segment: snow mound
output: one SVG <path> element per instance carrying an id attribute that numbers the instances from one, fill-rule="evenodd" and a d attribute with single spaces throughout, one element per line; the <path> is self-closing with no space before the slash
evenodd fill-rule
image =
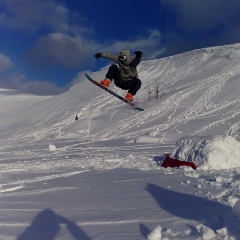
<path id="1" fill-rule="evenodd" d="M 162 229 L 160 225 L 156 227 L 153 231 L 148 234 L 148 240 L 161 240 L 161 233 Z"/>
<path id="2" fill-rule="evenodd" d="M 215 170 L 231 169 L 232 168 L 240 167 L 240 144 L 237 140 L 230 136 L 222 136 L 218 136 L 198 137 L 185 137 L 180 139 L 176 144 L 176 146 L 171 153 L 170 156 L 180 160 L 188 161 L 193 162 L 202 169 Z"/>
<path id="3" fill-rule="evenodd" d="M 49 151 L 56 151 L 57 149 L 55 145 L 51 144 L 49 144 Z"/>
<path id="4" fill-rule="evenodd" d="M 205 226 L 201 226 L 200 230 L 201 238 L 204 240 L 210 240 L 215 238 L 216 236 L 216 235 L 213 230 Z"/>
<path id="5" fill-rule="evenodd" d="M 140 136 L 134 141 L 137 143 L 156 143 L 160 140 L 158 138 L 150 136 Z"/>

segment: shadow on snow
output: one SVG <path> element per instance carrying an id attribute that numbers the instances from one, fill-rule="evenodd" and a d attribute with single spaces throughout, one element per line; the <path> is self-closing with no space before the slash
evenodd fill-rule
<path id="1" fill-rule="evenodd" d="M 33 220 L 31 224 L 17 239 L 18 240 L 27 240 L 31 239 L 38 240 L 54 240 L 57 236 L 61 229 L 60 223 L 61 224 L 65 224 L 67 228 L 73 237 L 77 240 L 90 240 L 90 237 L 87 236 L 81 228 L 80 228 L 74 223 L 59 215 L 55 214 L 55 212 L 50 209 L 45 209 L 36 216 Z"/>
<path id="2" fill-rule="evenodd" d="M 172 191 L 168 189 L 163 188 L 153 184 L 148 184 L 146 189 L 152 196 L 161 208 L 162 209 L 177 217 L 186 219 L 193 220 L 202 224 L 215 231 L 224 227 L 228 228 L 228 233 L 233 236 L 238 231 L 237 227 L 240 223 L 239 219 L 234 217 L 232 213 L 232 207 L 224 205 L 218 202 L 203 198 L 187 194 Z M 141 234 L 145 237 L 151 231 L 145 226 L 140 223 L 140 228 Z M 191 235 L 197 235 L 197 229 L 193 226 L 187 225 L 191 230 Z"/>

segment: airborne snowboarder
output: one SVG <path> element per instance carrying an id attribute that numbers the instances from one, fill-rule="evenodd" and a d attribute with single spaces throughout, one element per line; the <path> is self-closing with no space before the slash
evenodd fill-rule
<path id="1" fill-rule="evenodd" d="M 128 92 L 125 97 L 127 101 L 131 102 L 133 101 L 133 97 L 141 87 L 141 81 L 138 77 L 137 66 L 141 61 L 142 52 L 138 51 L 134 52 L 136 56 L 134 57 L 130 56 L 130 51 L 126 49 L 125 49 L 120 52 L 119 56 L 111 54 L 112 53 L 101 52 L 96 54 L 95 57 L 97 59 L 100 57 L 109 59 L 116 63 L 117 64 L 112 64 L 109 68 L 105 79 L 100 82 L 103 86 L 108 88 L 111 82 L 114 80 L 115 85 L 120 88 L 124 90 L 128 90 Z"/>

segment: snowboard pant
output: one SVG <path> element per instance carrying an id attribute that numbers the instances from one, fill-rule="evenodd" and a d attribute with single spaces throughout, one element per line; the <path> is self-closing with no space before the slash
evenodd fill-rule
<path id="1" fill-rule="evenodd" d="M 119 69 L 117 65 L 113 64 L 109 67 L 108 73 L 107 71 L 106 78 L 107 78 L 111 80 L 114 80 L 115 85 L 120 88 L 124 90 L 128 90 L 128 94 L 129 93 L 134 96 L 141 87 L 141 80 L 137 78 L 133 78 L 132 80 L 124 80 L 121 78 Z"/>

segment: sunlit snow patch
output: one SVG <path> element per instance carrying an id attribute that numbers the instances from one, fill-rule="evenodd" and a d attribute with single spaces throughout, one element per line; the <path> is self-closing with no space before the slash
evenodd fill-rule
<path id="1" fill-rule="evenodd" d="M 137 143 L 156 143 L 160 140 L 158 138 L 150 136 L 142 136 L 138 137 L 135 141 Z"/>
<path id="2" fill-rule="evenodd" d="M 181 138 L 176 144 L 176 146 L 171 153 L 170 156 L 179 159 L 186 161 L 193 162 L 202 169 L 211 169 L 215 170 L 228 169 L 240 167 L 240 144 L 237 140 L 230 136 L 211 136 L 207 137 L 189 137 Z"/>
<path id="3" fill-rule="evenodd" d="M 51 144 L 49 144 L 49 151 L 56 151 L 57 149 L 55 145 Z"/>
<path id="4" fill-rule="evenodd" d="M 161 240 L 161 231 L 162 229 L 160 225 L 156 227 L 153 231 L 148 234 L 148 240 Z"/>

